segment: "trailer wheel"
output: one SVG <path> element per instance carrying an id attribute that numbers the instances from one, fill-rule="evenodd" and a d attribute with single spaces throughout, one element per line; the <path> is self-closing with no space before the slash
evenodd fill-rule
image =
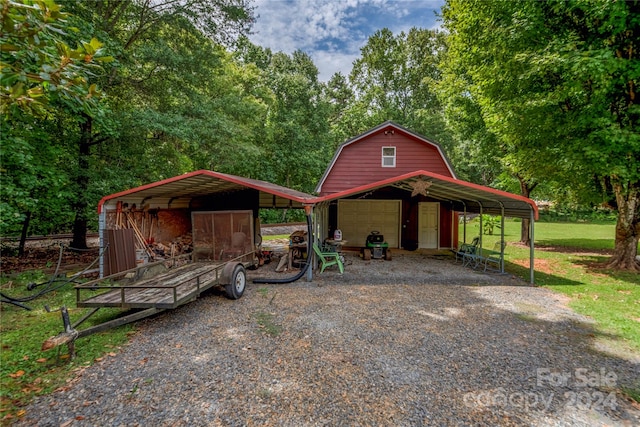
<path id="1" fill-rule="evenodd" d="M 237 264 L 233 270 L 230 279 L 230 284 L 225 285 L 226 296 L 231 299 L 237 299 L 241 298 L 244 292 L 246 285 L 246 271 L 242 264 Z"/>
<path id="2" fill-rule="evenodd" d="M 363 251 L 363 260 L 367 261 L 371 260 L 371 251 L 369 248 L 365 248 Z"/>
<path id="3" fill-rule="evenodd" d="M 392 254 L 390 249 L 387 249 L 386 251 L 385 258 L 387 261 L 391 261 L 392 259 Z"/>

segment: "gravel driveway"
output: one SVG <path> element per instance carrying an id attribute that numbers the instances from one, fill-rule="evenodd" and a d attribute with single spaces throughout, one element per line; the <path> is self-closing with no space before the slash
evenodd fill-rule
<path id="1" fill-rule="evenodd" d="M 640 362 L 636 356 L 607 354 L 599 344 L 591 323 L 566 308 L 564 298 L 547 290 L 528 286 L 514 277 L 472 272 L 454 263 L 452 258 L 414 254 L 394 255 L 394 261 L 364 261 L 349 255 L 344 276 L 330 270 L 309 282 L 273 285 L 249 284 L 244 298 L 233 302 L 214 292 L 178 309 L 139 323 L 131 342 L 120 351 L 89 368 L 65 389 L 40 399 L 26 409 L 26 416 L 18 425 L 63 426 L 327 426 L 512 425 L 557 426 L 640 425 L 640 411 L 616 391 L 632 385 L 640 389 Z M 269 275 L 275 262 L 251 275 Z M 82 352 L 82 339 L 76 346 Z"/>

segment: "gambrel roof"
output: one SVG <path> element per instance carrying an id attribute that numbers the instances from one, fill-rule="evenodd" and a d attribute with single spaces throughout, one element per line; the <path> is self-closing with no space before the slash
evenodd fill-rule
<path id="1" fill-rule="evenodd" d="M 367 165 L 363 154 L 372 156 L 376 163 L 380 153 L 369 147 L 370 145 L 381 146 L 380 137 L 389 139 L 388 145 L 404 144 L 404 148 L 411 142 L 411 150 L 399 151 L 398 156 L 406 155 L 405 160 L 413 164 L 408 167 L 398 167 L 398 175 L 415 170 L 424 170 L 429 168 L 425 161 L 429 162 L 435 169 L 430 171 L 456 178 L 455 172 L 444 151 L 439 144 L 424 137 L 391 121 L 387 121 L 343 143 L 337 148 L 331 161 L 316 187 L 316 192 L 321 193 L 334 192 L 334 189 L 322 188 L 330 180 L 350 181 L 354 175 L 362 175 L 369 172 L 380 178 L 379 172 L 383 172 L 385 177 L 391 177 L 393 169 L 379 169 L 370 161 Z M 365 143 L 365 146 L 360 146 L 359 143 Z M 349 162 L 349 166 L 345 166 L 345 162 Z M 358 182 L 358 186 L 364 182 Z M 347 159 L 348 155 L 353 157 Z"/>

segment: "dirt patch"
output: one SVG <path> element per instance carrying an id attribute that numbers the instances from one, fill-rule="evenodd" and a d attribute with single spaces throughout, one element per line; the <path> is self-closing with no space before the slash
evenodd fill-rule
<path id="1" fill-rule="evenodd" d="M 534 261 L 534 267 L 535 271 L 547 274 L 553 274 L 555 271 L 555 267 L 557 263 L 553 260 L 544 259 L 536 258 Z M 516 259 L 511 261 L 513 263 L 526 268 L 529 268 L 531 262 L 527 259 Z"/>

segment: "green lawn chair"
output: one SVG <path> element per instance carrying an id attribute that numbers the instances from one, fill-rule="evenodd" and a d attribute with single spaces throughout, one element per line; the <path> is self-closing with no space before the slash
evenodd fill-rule
<path id="1" fill-rule="evenodd" d="M 490 270 L 504 273 L 503 267 L 503 263 L 504 251 L 506 247 L 506 242 L 502 242 L 498 241 L 495 244 L 492 252 L 488 256 L 484 258 L 484 271 Z"/>
<path id="2" fill-rule="evenodd" d="M 456 263 L 459 258 L 463 261 L 463 264 L 465 264 L 465 255 L 470 256 L 476 256 L 477 250 L 479 243 L 480 237 L 476 237 L 469 243 L 463 243 L 457 251 L 455 251 L 456 259 Z"/>
<path id="3" fill-rule="evenodd" d="M 344 266 L 342 261 L 338 252 L 322 252 L 316 243 L 314 243 L 313 248 L 321 263 L 320 273 L 322 273 L 326 268 L 330 266 L 337 265 L 341 275 L 344 271 Z"/>

